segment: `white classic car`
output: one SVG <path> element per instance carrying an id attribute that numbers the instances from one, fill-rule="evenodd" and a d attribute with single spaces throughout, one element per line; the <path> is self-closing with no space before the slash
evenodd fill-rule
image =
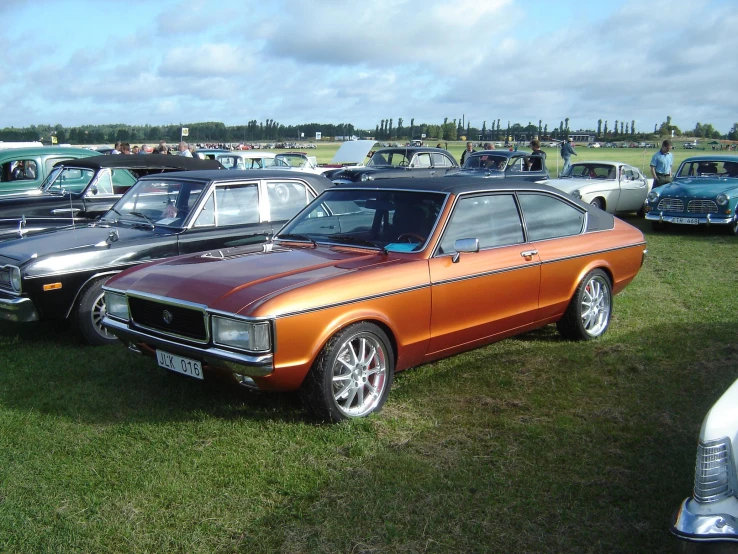
<path id="1" fill-rule="evenodd" d="M 637 212 L 642 216 L 644 212 L 644 203 L 649 192 L 652 180 L 646 178 L 638 168 L 620 162 L 600 161 L 586 161 L 572 164 L 565 173 L 561 174 L 559 178 L 546 180 L 540 182 L 559 189 L 590 204 L 610 213 L 623 212 Z"/>
<path id="2" fill-rule="evenodd" d="M 738 379 L 728 389 L 711 408 L 704 419 L 700 432 L 697 450 L 693 495 L 684 500 L 672 519 L 671 532 L 682 539 L 695 542 L 726 541 L 738 542 L 738 467 L 736 463 L 736 442 L 738 438 Z"/>
<path id="3" fill-rule="evenodd" d="M 237 150 L 216 154 L 215 158 L 227 169 L 236 169 L 240 170 L 269 168 L 274 165 L 275 153 L 258 150 Z"/>

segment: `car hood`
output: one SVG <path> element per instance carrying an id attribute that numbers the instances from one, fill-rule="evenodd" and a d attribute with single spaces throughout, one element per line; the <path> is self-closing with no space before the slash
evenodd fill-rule
<path id="1" fill-rule="evenodd" d="M 460 169 L 452 173 L 448 173 L 446 177 L 478 177 L 496 179 L 501 179 L 507 177 L 504 171 L 488 169 Z"/>
<path id="2" fill-rule="evenodd" d="M 687 178 L 685 179 L 678 179 L 669 184 L 657 188 L 660 196 L 695 198 L 713 198 L 721 193 L 738 192 L 738 179 L 733 178 L 713 179 L 698 178 L 700 179 Z"/>
<path id="3" fill-rule="evenodd" d="M 357 273 L 373 269 L 380 270 L 370 278 L 362 276 L 359 294 L 365 296 L 388 292 L 392 286 L 392 273 L 382 270 L 403 262 L 400 258 L 378 252 L 343 248 L 318 247 L 314 248 L 289 248 L 269 243 L 264 245 L 243 247 L 223 252 L 218 251 L 167 259 L 121 273 L 108 282 L 107 287 L 133 293 L 140 293 L 203 305 L 213 310 L 252 316 L 275 316 L 337 304 L 357 299 L 357 287 L 344 286 L 349 281 L 356 283 Z M 418 286 L 424 278 L 427 282 L 427 263 L 424 270 L 419 268 L 404 286 Z"/>
<path id="4" fill-rule="evenodd" d="M 154 231 L 149 227 L 136 227 L 116 225 L 92 224 L 73 227 L 67 226 L 27 235 L 23 237 L 0 241 L 0 258 L 12 260 L 20 265 L 32 259 L 36 260 L 51 255 L 59 255 L 65 253 L 80 253 L 120 247 L 133 241 L 143 241 L 157 234 L 173 234 L 173 232 L 158 228 Z M 108 241 L 111 233 L 115 234 L 115 241 Z"/>
<path id="5" fill-rule="evenodd" d="M 550 179 L 543 182 L 543 184 L 549 185 L 562 191 L 568 193 L 578 189 L 580 190 L 583 188 L 596 183 L 612 183 L 608 180 L 598 180 L 596 181 L 588 179 L 578 178 L 564 178 L 562 179 Z"/>

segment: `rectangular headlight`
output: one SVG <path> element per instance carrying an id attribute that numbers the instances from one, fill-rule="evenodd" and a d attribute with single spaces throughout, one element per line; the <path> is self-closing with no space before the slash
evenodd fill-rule
<path id="1" fill-rule="evenodd" d="M 212 322 L 213 342 L 216 344 L 253 352 L 267 352 L 271 350 L 270 326 L 268 322 L 252 322 L 227 318 L 216 316 L 212 316 Z"/>
<path id="2" fill-rule="evenodd" d="M 128 302 L 126 296 L 122 294 L 105 291 L 104 294 L 106 306 L 106 313 L 112 317 L 126 321 L 130 320 Z"/>

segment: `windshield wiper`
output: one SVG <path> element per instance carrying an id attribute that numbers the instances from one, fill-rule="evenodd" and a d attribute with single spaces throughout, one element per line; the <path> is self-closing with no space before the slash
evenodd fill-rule
<path id="1" fill-rule="evenodd" d="M 111 206 L 110 211 L 116 212 L 115 213 L 122 218 L 124 216 L 118 210 L 113 207 L 112 208 Z M 119 220 L 120 219 L 113 219 L 112 221 L 113 223 L 117 223 Z M 107 220 L 104 216 L 101 220 Z"/>
<path id="2" fill-rule="evenodd" d="M 326 240 L 333 240 L 338 239 L 338 241 L 350 244 L 362 246 L 367 246 L 381 250 L 384 254 L 388 253 L 386 249 L 378 243 L 365 239 L 355 237 L 348 235 L 335 234 L 326 236 Z"/>
<path id="3" fill-rule="evenodd" d="M 317 247 L 316 242 L 311 238 L 304 235 L 298 234 L 278 234 L 275 238 L 282 240 L 294 240 L 310 242 L 313 247 Z"/>
<path id="4" fill-rule="evenodd" d="M 133 215 L 145 219 L 152 229 L 156 226 L 153 220 L 144 214 L 140 212 L 134 211 L 130 212 L 127 212 L 131 215 Z"/>

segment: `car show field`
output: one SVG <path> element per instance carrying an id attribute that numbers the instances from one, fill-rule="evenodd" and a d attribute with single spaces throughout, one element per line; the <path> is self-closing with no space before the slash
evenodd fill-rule
<path id="1" fill-rule="evenodd" d="M 637 278 L 614 299 L 610 330 L 594 341 L 574 342 L 560 337 L 554 324 L 397 374 L 381 413 L 324 426 L 304 414 L 298 394 L 257 392 L 171 373 L 121 346 L 79 346 L 71 329 L 49 320 L 21 325 L 0 321 L 0 550 L 11 552 L 589 552 L 673 552 L 676 542 L 668 530 L 669 518 L 692 488 L 696 437 L 704 414 L 735 379 L 738 337 L 733 296 L 738 240 L 721 229 L 685 226 L 658 233 L 633 213 L 621 218 L 644 233 L 648 254 Z M 575 161 L 608 160 L 627 163 L 650 175 L 647 165 L 654 150 L 578 147 Z M 310 153 L 327 163 L 339 145 L 320 145 Z M 557 149 L 547 148 L 550 177 L 557 176 Z M 675 167 L 695 151 L 675 149 Z M 464 143 L 448 145 L 458 161 Z"/>

